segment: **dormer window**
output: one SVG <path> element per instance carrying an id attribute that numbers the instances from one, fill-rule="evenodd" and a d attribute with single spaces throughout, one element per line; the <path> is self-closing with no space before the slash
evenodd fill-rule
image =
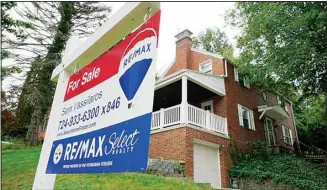
<path id="1" fill-rule="evenodd" d="M 199 71 L 204 73 L 211 74 L 212 74 L 212 62 L 213 61 L 210 60 L 206 61 L 200 64 L 199 67 Z"/>
<path id="2" fill-rule="evenodd" d="M 250 88 L 250 85 L 249 80 L 247 76 L 240 73 L 239 73 L 237 68 L 235 67 L 234 66 L 234 71 L 235 81 L 239 82 L 240 85 L 244 87 Z"/>

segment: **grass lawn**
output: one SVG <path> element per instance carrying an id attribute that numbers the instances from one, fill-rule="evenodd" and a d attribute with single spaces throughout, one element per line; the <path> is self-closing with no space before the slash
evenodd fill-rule
<path id="1" fill-rule="evenodd" d="M 87 189 L 87 190 L 94 189 L 116 189 L 120 190 L 131 189 L 179 189 L 191 190 L 206 189 L 211 189 L 209 186 L 192 183 L 187 183 L 174 178 L 166 178 L 149 174 L 135 173 L 122 173 L 120 174 L 75 174 L 57 175 L 55 189 L 76 189 L 80 190 Z M 32 148 L 28 149 L 6 150 L 2 151 L 2 189 L 6 190 L 17 189 L 31 189 L 33 182 L 40 152 L 40 148 Z"/>

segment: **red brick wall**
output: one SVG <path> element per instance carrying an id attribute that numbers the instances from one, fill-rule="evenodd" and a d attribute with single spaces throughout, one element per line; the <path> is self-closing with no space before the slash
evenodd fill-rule
<path id="1" fill-rule="evenodd" d="M 176 54 L 175 61 L 168 71 L 164 76 L 165 77 L 178 71 L 184 69 L 188 69 L 192 70 L 199 71 L 199 65 L 205 61 L 210 60 L 212 60 L 212 65 L 213 75 L 223 75 L 224 73 L 224 61 L 223 59 L 219 59 L 215 57 L 207 55 L 194 51 L 190 50 L 191 41 L 187 38 L 181 40 L 176 43 Z"/>
<path id="2" fill-rule="evenodd" d="M 171 130 L 163 132 L 151 134 L 150 143 L 150 147 L 149 154 L 150 158 L 154 158 L 173 159 L 177 159 L 183 162 L 185 162 L 186 158 L 186 128 L 179 128 L 177 129 Z"/>
<path id="3" fill-rule="evenodd" d="M 295 148 L 291 146 L 284 143 L 283 139 L 283 135 L 282 126 L 283 125 L 291 130 L 292 136 L 294 142 L 294 138 L 296 138 L 296 133 L 294 125 L 294 120 L 292 112 L 293 112 L 291 104 L 287 104 L 286 106 L 287 108 L 287 112 L 290 118 L 277 123 L 276 134 L 276 141 L 277 141 L 279 145 L 283 146 L 285 148 L 289 149 L 293 149 Z"/>
<path id="4" fill-rule="evenodd" d="M 165 76 L 167 76 L 176 72 L 180 70 L 189 68 L 189 67 L 191 52 L 190 47 L 191 49 L 191 40 L 188 38 L 184 38 L 176 42 L 176 52 L 175 61 L 171 67 L 167 72 Z"/>
<path id="5" fill-rule="evenodd" d="M 222 187 L 229 187 L 229 177 L 228 168 L 232 166 L 232 161 L 228 149 L 229 140 L 212 134 L 194 129 L 187 127 L 183 127 L 175 129 L 153 134 L 151 135 L 150 148 L 150 152 L 149 154 L 150 158 L 162 158 L 171 160 L 178 159 L 183 162 L 185 162 L 185 175 L 193 178 L 194 171 L 193 164 L 193 140 L 194 138 L 210 142 L 217 144 L 222 145 L 219 149 L 220 157 L 220 165 L 221 171 Z"/>
<path id="6" fill-rule="evenodd" d="M 249 141 L 265 140 L 264 129 L 264 123 L 259 120 L 260 113 L 257 112 L 257 108 L 260 97 L 259 90 L 255 87 L 251 85 L 250 89 L 240 86 L 238 82 L 235 81 L 234 76 L 234 69 L 231 64 L 227 64 L 227 70 L 228 76 L 225 80 L 225 84 L 226 96 L 225 95 L 227 113 L 228 127 L 229 135 L 235 138 L 236 143 L 240 148 L 242 147 L 247 148 L 244 146 L 244 142 Z M 237 103 L 253 110 L 254 114 L 255 124 L 255 130 L 247 129 L 240 126 L 238 116 L 238 110 Z"/>
<path id="7" fill-rule="evenodd" d="M 222 117 L 227 117 L 226 106 L 225 95 L 224 97 L 218 96 L 213 96 L 213 97 L 199 101 L 200 102 L 190 102 L 188 103 L 197 107 L 201 108 L 201 103 L 208 101 L 213 100 L 213 104 L 214 106 L 213 110 L 214 114 L 218 115 Z"/>

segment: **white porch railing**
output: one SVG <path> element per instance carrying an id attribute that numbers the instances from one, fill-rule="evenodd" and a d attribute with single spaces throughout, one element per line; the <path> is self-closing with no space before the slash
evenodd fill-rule
<path id="1" fill-rule="evenodd" d="M 196 107 L 188 104 L 186 106 L 183 111 L 183 107 L 180 104 L 178 105 L 157 111 L 152 113 L 152 123 L 151 130 L 153 130 L 174 125 L 181 123 L 187 123 L 204 128 L 227 135 L 228 135 L 227 126 L 227 119 L 211 113 L 202 109 Z M 186 118 L 181 118 L 184 116 Z"/>

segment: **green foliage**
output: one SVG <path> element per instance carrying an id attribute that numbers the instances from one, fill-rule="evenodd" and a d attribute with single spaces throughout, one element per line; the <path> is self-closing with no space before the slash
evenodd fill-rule
<path id="1" fill-rule="evenodd" d="M 8 13 L 11 9 L 17 6 L 17 2 L 1 1 L 1 41 L 3 44 L 4 38 L 6 38 L 5 32 L 12 34 L 19 40 L 22 41 L 26 39 L 27 35 L 26 31 L 24 31 L 24 29 L 33 28 L 33 25 L 29 22 L 27 22 L 20 20 L 13 19 Z M 10 75 L 11 73 L 20 72 L 17 68 L 18 67 L 5 68 L 1 67 L 1 71 L 2 75 L 1 76 L 1 80 Z M 1 52 L 1 59 L 9 58 L 10 56 L 10 52 L 2 47 Z"/>
<path id="2" fill-rule="evenodd" d="M 325 173 L 324 169 L 317 164 L 312 163 L 307 161 L 303 158 L 292 155 L 284 154 L 268 155 L 265 151 L 265 144 L 261 142 L 248 142 L 247 144 L 251 146 L 255 150 L 251 153 L 244 153 L 235 165 L 235 166 L 230 169 L 230 173 L 232 177 L 247 178 L 252 178 L 261 181 L 268 179 L 272 179 L 276 183 L 281 183 L 289 185 L 295 188 L 310 190 L 319 190 L 325 188 Z"/>
<path id="3" fill-rule="evenodd" d="M 9 67 L 1 67 L 1 80 L 2 80 L 12 74 L 17 73 L 21 73 L 22 71 L 23 70 L 19 67 L 15 66 L 11 66 Z"/>
<path id="4" fill-rule="evenodd" d="M 319 147 L 325 149 L 325 140 L 324 133 L 322 129 L 325 125 L 326 111 L 325 95 L 321 95 L 327 92 L 327 75 L 326 71 L 327 49 L 327 4 L 322 2 L 278 2 L 274 3 L 258 2 L 238 2 L 235 9 L 229 12 L 226 16 L 226 20 L 232 25 L 238 27 L 242 30 L 242 34 L 238 39 L 238 46 L 241 50 L 239 58 L 237 62 L 240 72 L 248 75 L 251 82 L 258 86 L 263 90 L 270 90 L 275 91 L 294 102 L 293 106 L 296 124 L 299 131 L 299 140 Z"/>
<path id="5" fill-rule="evenodd" d="M 176 178 L 165 178 L 161 176 L 139 173 L 116 173 L 114 174 L 58 174 L 56 178 L 55 189 L 61 190 L 62 189 L 85 189 L 89 190 L 102 189 L 127 190 L 125 189 L 148 190 L 160 189 L 164 190 L 168 189 L 175 190 L 208 190 L 213 189 L 206 185 L 196 184 L 192 182 L 185 182 Z M 7 150 L 2 152 L 2 184 L 1 182 L 2 189 L 19 189 L 23 190 L 31 189 L 33 182 L 40 153 L 40 148 L 30 148 L 32 149 L 12 150 Z"/>
<path id="6" fill-rule="evenodd" d="M 25 31 L 22 29 L 27 28 L 33 28 L 33 26 L 31 23 L 20 20 L 16 20 L 11 17 L 10 16 L 8 13 L 9 10 L 17 6 L 17 2 L 3 1 L 1 3 L 1 36 L 2 38 L 5 37 L 4 33 L 2 32 L 6 31 L 6 32 L 14 34 L 17 38 L 22 39 L 26 39 L 27 35 Z M 2 59 L 6 57 L 5 54 L 4 55 L 2 51 Z"/>
<path id="7" fill-rule="evenodd" d="M 266 141 L 247 141 L 246 144 L 247 145 L 250 147 L 251 147 L 252 150 L 250 154 L 252 155 L 250 156 L 256 156 L 260 157 L 258 156 L 266 157 L 268 156 L 267 149 L 267 145 Z"/>
<path id="8" fill-rule="evenodd" d="M 298 126 L 304 129 L 305 130 L 311 130 L 309 129 L 314 128 L 317 126 L 324 126 L 327 124 L 326 121 L 325 110 L 326 112 L 326 106 L 325 102 L 326 96 L 325 94 L 320 94 L 319 96 L 311 97 L 310 97 L 306 99 L 298 105 L 297 109 L 295 110 L 294 111 L 297 117 L 296 121 Z"/>
<path id="9" fill-rule="evenodd" d="M 326 133 L 325 129 L 327 124 L 326 121 L 326 94 L 321 94 L 318 96 L 314 96 L 307 98 L 294 107 L 294 112 L 296 124 L 297 127 L 299 140 L 303 143 L 309 146 L 315 146 L 320 148 L 326 151 Z"/>
<path id="10" fill-rule="evenodd" d="M 228 144 L 228 149 L 232 159 L 234 163 L 236 163 L 241 159 L 242 155 L 242 154 L 239 150 L 237 146 L 235 141 L 235 137 L 233 135 L 231 138 L 230 144 Z"/>
<path id="11" fill-rule="evenodd" d="M 193 47 L 199 47 L 206 50 L 207 51 L 216 53 L 221 52 L 221 50 L 229 45 L 227 37 L 225 33 L 219 30 L 219 28 L 208 28 L 204 30 L 206 31 L 201 31 L 198 37 L 193 37 L 192 44 Z"/>
<path id="12" fill-rule="evenodd" d="M 235 61 L 235 59 L 233 56 L 233 48 L 229 42 L 227 37 L 225 33 L 218 28 L 208 28 L 203 31 L 201 31 L 198 37 L 193 37 L 192 42 L 192 47 L 196 48 L 200 48 L 205 50 L 209 52 L 220 54 L 231 61 Z"/>
<path id="13" fill-rule="evenodd" d="M 174 170 L 175 170 L 180 174 L 184 174 L 184 165 L 183 165 L 177 161 L 174 163 Z"/>
<path id="14" fill-rule="evenodd" d="M 289 97 L 300 89 L 301 96 L 305 97 L 323 92 L 323 85 L 327 83 L 326 72 L 327 48 L 327 9 L 326 3 L 318 2 L 279 2 L 275 3 L 257 2 L 238 2 L 235 10 L 228 14 L 227 18 L 232 25 L 239 27 L 243 30 L 242 34 L 238 40 L 238 47 L 242 50 L 239 59 L 240 71 L 250 74 L 250 80 L 254 83 L 266 89 L 276 90 Z"/>
<path id="15" fill-rule="evenodd" d="M 20 127 L 29 126 L 35 130 L 42 121 L 45 115 L 50 109 L 55 89 L 55 84 L 50 80 L 53 69 L 61 62 L 61 57 L 67 41 L 71 34 L 85 37 L 93 32 L 106 18 L 111 9 L 109 7 L 98 4 L 98 2 L 32 2 L 32 7 L 38 11 L 27 9 L 16 12 L 24 18 L 30 20 L 38 27 L 30 31 L 28 40 L 32 43 L 18 43 L 10 39 L 7 43 L 13 46 L 14 50 L 18 44 L 18 48 L 30 49 L 37 56 L 30 59 L 31 69 L 27 74 L 27 77 L 24 83 L 17 110 L 18 123 Z M 33 114 L 36 118 L 33 124 L 31 121 Z M 39 31 L 43 31 L 41 36 Z"/>

